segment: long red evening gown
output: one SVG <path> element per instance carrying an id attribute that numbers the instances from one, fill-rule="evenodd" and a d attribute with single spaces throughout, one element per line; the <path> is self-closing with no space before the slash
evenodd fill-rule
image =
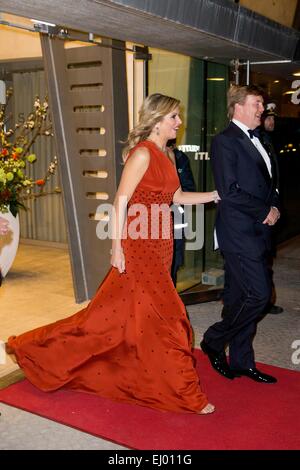
<path id="1" fill-rule="evenodd" d="M 145 204 L 148 215 L 151 204 L 165 204 L 164 213 L 168 215 L 168 223 L 163 226 L 162 221 L 158 224 L 152 223 L 152 230 L 161 229 L 159 238 L 128 238 L 123 241 L 127 274 L 120 274 L 116 268 L 111 268 L 96 294 L 87 307 L 70 317 L 25 333 L 19 336 L 9 338 L 8 346 L 13 349 L 19 364 L 26 376 L 35 386 L 44 391 L 52 391 L 63 387 L 91 393 L 116 400 L 166 410 L 181 412 L 199 412 L 208 402 L 200 387 L 191 348 L 192 337 L 190 324 L 184 306 L 173 285 L 170 274 L 173 246 L 172 225 L 169 206 L 172 202 L 172 197 L 179 185 L 176 169 L 166 155 L 160 151 L 153 142 L 145 141 L 137 145 L 149 148 L 151 157 L 149 166 L 128 204 L 128 231 L 138 224 L 135 216 L 130 214 L 130 208 L 134 203 Z M 150 222 L 148 232 L 152 231 Z"/>

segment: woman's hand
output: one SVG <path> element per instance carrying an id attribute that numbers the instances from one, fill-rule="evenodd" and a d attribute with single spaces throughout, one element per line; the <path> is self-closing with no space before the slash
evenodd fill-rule
<path id="1" fill-rule="evenodd" d="M 214 199 L 213 200 L 216 205 L 221 199 L 216 189 L 215 191 L 214 189 L 213 194 Z"/>
<path id="2" fill-rule="evenodd" d="M 181 187 L 179 187 L 173 196 L 173 203 L 178 204 L 185 204 L 189 205 L 198 204 L 203 204 L 213 202 L 218 203 L 221 199 L 217 191 L 216 190 L 208 192 L 186 192 L 182 191 Z"/>
<path id="3" fill-rule="evenodd" d="M 120 247 L 116 248 L 112 248 L 111 253 L 111 265 L 116 268 L 118 269 L 118 270 L 121 274 L 126 272 L 125 269 L 125 257 L 123 251 L 124 250 Z"/>

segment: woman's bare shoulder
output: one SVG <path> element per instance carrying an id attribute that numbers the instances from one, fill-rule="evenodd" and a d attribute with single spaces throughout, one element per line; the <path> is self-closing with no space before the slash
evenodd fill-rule
<path id="1" fill-rule="evenodd" d="M 149 164 L 150 160 L 150 151 L 147 147 L 142 144 L 133 149 L 133 150 L 130 156 L 129 161 L 134 161 L 142 163 L 146 163 Z"/>

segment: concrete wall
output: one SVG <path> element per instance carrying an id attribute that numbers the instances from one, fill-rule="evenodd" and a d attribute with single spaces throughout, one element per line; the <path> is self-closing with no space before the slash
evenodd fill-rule
<path id="1" fill-rule="evenodd" d="M 39 34 L 21 29 L 15 28 L 8 26 L 0 25 L 0 60 L 3 61 L 17 59 L 40 57 L 42 56 Z M 18 18 L 12 15 L 2 14 L 1 19 L 15 24 L 20 22 L 23 26 L 28 24 L 29 29 L 33 27 L 33 23 L 29 20 L 23 18 L 18 21 Z"/>
<path id="2" fill-rule="evenodd" d="M 240 0 L 240 5 L 245 7 L 271 19 L 285 26 L 292 27 L 294 19 L 296 9 L 297 5 L 297 0 Z"/>

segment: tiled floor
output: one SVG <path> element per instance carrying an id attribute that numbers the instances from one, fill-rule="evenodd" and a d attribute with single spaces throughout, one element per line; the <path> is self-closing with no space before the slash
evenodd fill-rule
<path id="1" fill-rule="evenodd" d="M 0 290 L 0 339 L 4 340 L 11 334 L 16 334 L 70 315 L 84 306 L 76 304 L 73 299 L 72 284 L 68 254 L 65 250 L 25 245 L 21 245 L 14 265 Z M 300 371 L 300 364 L 293 362 L 292 356 L 295 351 L 295 341 L 300 339 L 300 235 L 281 248 L 274 266 L 277 292 L 277 303 L 284 308 L 284 313 L 279 315 L 267 315 L 261 322 L 254 342 L 257 362 L 259 361 Z M 0 422 L 0 449 L 122 449 L 122 447 L 104 440 L 8 406 L 0 404 L 1 415 Z M 194 329 L 196 345 L 198 345 L 203 333 L 207 327 L 220 318 L 221 305 L 218 301 L 188 307 L 189 316 Z M 0 378 L 17 369 L 16 365 L 9 360 L 6 364 L 0 366 Z M 295 359 L 300 358 L 300 354 L 294 355 Z"/>

